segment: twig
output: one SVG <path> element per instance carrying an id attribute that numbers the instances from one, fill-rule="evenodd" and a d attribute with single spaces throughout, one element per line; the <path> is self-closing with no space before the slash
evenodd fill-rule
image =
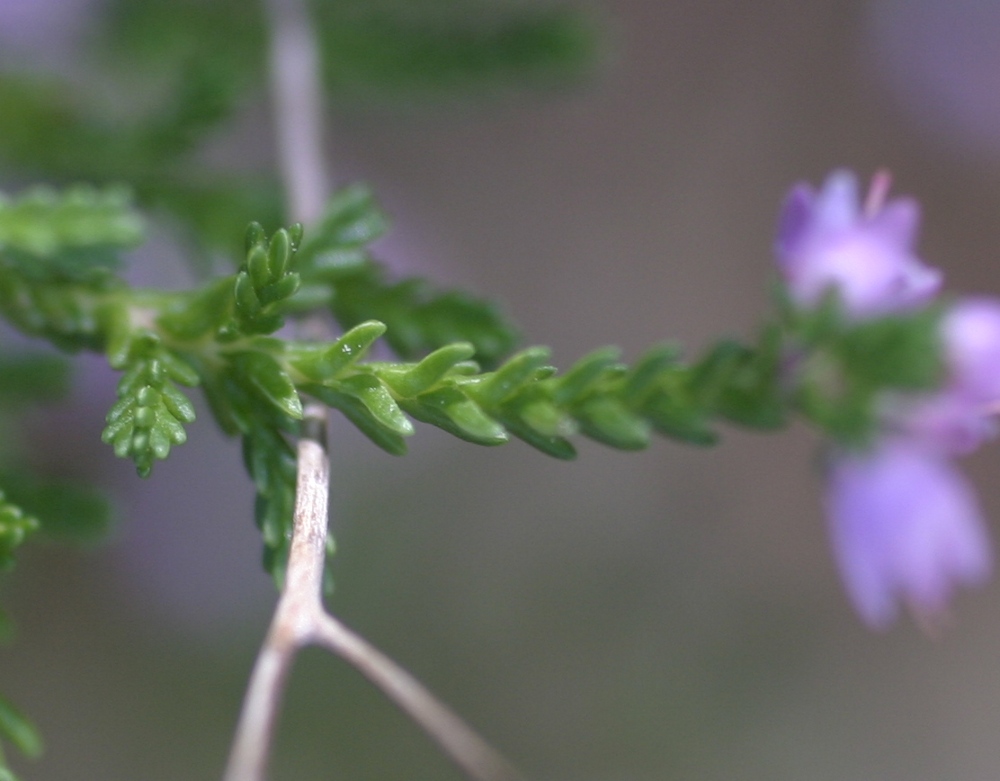
<path id="1" fill-rule="evenodd" d="M 494 781 L 518 781 L 521 777 L 517 770 L 452 711 L 441 703 L 414 677 L 331 615 L 325 614 L 317 627 L 314 642 L 336 653 L 356 668 L 428 734 L 439 746 L 470 778 Z"/>
<path id="2" fill-rule="evenodd" d="M 293 535 L 283 589 L 268 632 L 250 678 L 224 781 L 264 781 L 276 721 L 289 671 L 296 652 L 309 643 L 317 625 L 324 616 L 320 598 L 325 557 L 329 464 L 325 449 L 326 408 L 310 403 L 304 413 L 303 435 L 297 447 L 298 467 Z"/>
<path id="3" fill-rule="evenodd" d="M 268 632 L 252 672 L 223 781 L 264 781 L 283 691 L 295 656 L 300 649 L 313 643 L 328 649 L 355 667 L 419 725 L 469 777 L 478 781 L 517 781 L 520 777 L 509 763 L 399 665 L 362 639 L 325 611 L 321 598 L 326 546 L 329 469 L 325 438 L 328 412 L 323 405 L 307 403 L 297 452 L 298 464 L 293 533 L 283 589 Z M 319 217 L 328 192 L 328 170 L 323 156 L 322 109 L 318 51 L 303 0 L 266 0 L 272 31 L 271 70 L 275 120 L 280 162 L 291 218 L 308 224 Z"/>
<path id="4" fill-rule="evenodd" d="M 271 34 L 270 66 L 272 103 L 280 171 L 284 180 L 288 212 L 293 220 L 309 224 L 319 217 L 329 193 L 330 174 L 324 152 L 323 113 L 320 55 L 305 3 L 301 0 L 265 0 Z"/>

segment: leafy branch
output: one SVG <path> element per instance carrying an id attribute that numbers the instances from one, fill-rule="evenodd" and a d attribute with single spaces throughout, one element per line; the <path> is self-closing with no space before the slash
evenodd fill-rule
<path id="1" fill-rule="evenodd" d="M 937 376 L 935 311 L 854 326 L 842 318 L 836 298 L 808 316 L 780 301 L 778 320 L 763 329 L 753 346 L 723 339 L 695 361 L 684 361 L 675 346 L 654 347 L 629 367 L 612 347 L 594 351 L 560 375 L 544 347 L 531 347 L 500 361 L 517 336 L 493 304 L 463 294 L 433 291 L 423 280 L 391 281 L 366 247 L 385 230 L 386 221 L 366 189 L 352 186 L 333 196 L 310 233 L 297 225 L 268 234 L 255 223 L 247 231 L 245 260 L 238 271 L 191 290 L 171 293 L 130 288 L 116 273 L 122 251 L 135 243 L 141 223 L 120 191 L 73 190 L 62 196 L 44 190 L 0 205 L 0 309 L 17 326 L 67 349 L 98 349 L 123 373 L 103 436 L 119 456 L 132 458 L 142 476 L 186 438 L 184 427 L 194 421 L 194 408 L 180 386 L 202 386 L 218 423 L 228 433 L 243 436 L 247 465 L 258 491 L 257 521 L 263 532 L 269 570 L 280 577 L 291 521 L 293 460 L 288 442 L 302 416 L 304 393 L 343 413 L 378 446 L 395 455 L 404 453 L 416 419 L 478 445 L 499 445 L 514 437 L 551 456 L 568 460 L 577 454 L 570 438 L 578 433 L 611 447 L 632 451 L 648 446 L 654 433 L 702 446 L 716 442 L 718 420 L 764 429 L 778 428 L 796 410 L 841 438 L 863 439 L 871 424 L 873 399 L 886 387 L 908 390 L 930 386 Z M 310 342 L 273 336 L 289 316 L 327 308 L 349 330 L 333 341 Z M 809 382 L 789 394 L 784 361 L 792 348 L 810 363 Z M 410 361 L 369 361 L 366 355 L 380 337 Z"/>
<path id="2" fill-rule="evenodd" d="M 242 439 L 244 461 L 256 492 L 255 519 L 263 540 L 265 566 L 283 592 L 250 685 L 226 779 L 262 779 L 284 680 L 299 648 L 315 643 L 347 659 L 424 728 L 467 773 L 478 779 L 516 779 L 517 772 L 401 668 L 342 625 L 321 604 L 334 546 L 327 528 L 328 465 L 323 434 L 329 407 L 339 410 L 379 447 L 402 455 L 418 420 L 472 443 L 492 447 L 516 438 L 555 458 L 574 458 L 576 434 L 625 451 L 646 448 L 655 433 L 700 446 L 714 444 L 719 422 L 774 430 L 797 412 L 843 441 L 864 442 L 874 424 L 876 399 L 885 391 L 918 392 L 939 382 L 938 310 L 852 325 L 833 294 L 817 311 L 801 312 L 780 299 L 777 315 L 750 345 L 724 339 L 690 362 L 672 344 L 654 347 L 629 366 L 614 348 L 597 349 L 560 374 L 544 346 L 513 353 L 519 336 L 495 305 L 461 292 L 436 290 L 422 279 L 394 280 L 367 249 L 388 224 L 365 187 L 346 188 L 325 202 L 317 72 L 306 78 L 285 71 L 289 57 L 274 47 L 275 101 L 279 138 L 298 125 L 309 129 L 309 144 L 283 143 L 286 167 L 316 174 L 309 183 L 284 170 L 292 217 L 308 223 L 268 232 L 258 223 L 250 224 L 239 269 L 186 292 L 133 289 L 117 274 L 123 253 L 142 240 L 142 222 L 122 189 L 35 190 L 15 200 L 0 198 L 0 312 L 23 332 L 48 339 L 63 350 L 100 350 L 121 376 L 102 437 L 118 456 L 132 459 L 142 477 L 185 440 L 196 411 L 184 389 L 200 386 L 221 429 Z M 160 46 L 184 74 L 209 73 L 208 81 L 182 79 L 166 109 L 138 122 L 123 136 L 101 121 L 73 111 L 65 93 L 27 90 L 0 81 L 0 90 L 45 133 L 0 132 L 0 149 L 30 165 L 50 159 L 52 175 L 116 174 L 131 181 L 141 203 L 169 205 L 204 232 L 254 201 L 245 187 L 205 189 L 189 172 L 172 172 L 199 137 L 233 110 L 243 77 L 259 66 L 262 27 L 256 13 L 230 9 L 231 0 L 187 4 L 192 12 L 239 20 L 230 38 L 189 44 L 174 3 L 156 3 L 115 7 L 142 46 Z M 336 85 L 396 83 L 487 78 L 509 67 L 530 71 L 573 60 L 588 33 L 573 14 L 557 12 L 494 22 L 486 30 L 430 28 L 398 8 L 388 15 L 343 3 L 324 7 L 329 82 Z M 30 503 L 0 497 L 0 566 L 9 565 L 14 550 L 47 521 L 36 521 Z M 273 1 L 275 41 L 285 33 L 320 60 L 302 5 Z M 0 699 L 0 734 L 29 755 L 40 745 L 28 720 Z M 288 319 L 331 315 L 344 331 L 339 337 L 289 338 L 279 333 Z M 369 360 L 379 338 L 402 360 Z M 51 159 L 38 150 L 39 137 L 60 145 Z M 203 33 L 219 25 L 190 25 Z"/>

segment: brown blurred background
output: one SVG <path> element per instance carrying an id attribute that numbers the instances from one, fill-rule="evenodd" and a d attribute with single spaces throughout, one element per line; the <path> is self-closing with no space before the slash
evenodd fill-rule
<path id="1" fill-rule="evenodd" d="M 332 513 L 338 540 L 334 610 L 418 675 L 538 781 L 752 780 L 983 781 L 1000 775 L 1000 593 L 995 586 L 959 600 L 952 628 L 933 641 L 905 621 L 884 637 L 866 632 L 847 604 L 827 550 L 813 435 L 801 427 L 772 437 L 728 429 L 720 448 L 696 450 L 661 441 L 642 454 L 622 454 L 584 442 L 575 464 L 556 463 L 520 444 L 481 450 L 421 426 L 404 460 L 384 455 L 342 421 L 334 422 Z M 718 334 L 749 335 L 769 304 L 772 232 L 778 205 L 789 185 L 845 165 L 865 176 L 884 164 L 925 207 L 923 257 L 946 270 L 952 290 L 1000 292 L 1000 5 L 981 0 L 862 0 L 668 2 L 613 0 L 604 4 L 608 54 L 598 79 L 571 90 L 505 97 L 485 104 L 334 113 L 330 144 L 339 182 L 368 179 L 396 221 L 381 249 L 394 266 L 499 298 L 533 343 L 550 344 L 561 367 L 599 345 L 618 344 L 630 360 L 652 343 L 675 337 L 694 351 Z M 28 709 L 46 734 L 49 749 L 38 763 L 18 763 L 26 779 L 208 780 L 220 777 L 247 674 L 275 597 L 259 565 L 250 489 L 235 443 L 221 440 L 204 414 L 186 443 L 144 483 L 98 439 L 116 379 L 95 359 L 81 360 L 82 388 L 71 404 L 32 419 L 40 461 L 84 461 L 117 499 L 123 519 L 111 543 L 91 553 L 39 546 L 25 552 L 1 594 L 20 635 L 0 656 L 0 689 Z M 309 651 L 293 674 L 271 778 L 276 780 L 459 778 L 410 724 L 340 661 Z M 72 67 L 74 42 L 91 12 L 87 0 L 0 0 L 0 66 Z M 268 166 L 271 152 L 264 105 L 254 105 L 211 154 Z M 987 450 L 969 463 L 988 511 L 1000 519 L 997 452 Z M 141 258 L 143 279 L 183 278 L 167 251 Z"/>

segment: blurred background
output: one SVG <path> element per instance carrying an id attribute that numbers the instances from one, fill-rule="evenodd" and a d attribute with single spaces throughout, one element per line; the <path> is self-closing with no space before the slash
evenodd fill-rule
<path id="1" fill-rule="evenodd" d="M 845 599 L 827 548 L 814 436 L 803 428 L 766 436 L 730 429 L 717 449 L 700 450 L 660 441 L 644 453 L 624 454 L 582 441 L 576 463 L 555 462 L 519 443 L 482 450 L 421 426 L 405 459 L 384 455 L 341 419 L 332 428 L 332 521 L 337 537 L 335 612 L 416 674 L 537 781 L 793 780 L 976 781 L 1000 777 L 1000 588 L 961 596 L 950 629 L 931 640 L 905 620 L 885 636 L 866 632 Z M 781 198 L 796 180 L 818 182 L 834 167 L 893 170 L 897 191 L 918 196 L 925 210 L 922 256 L 945 270 L 952 290 L 1000 294 L 1000 5 L 981 0 L 862 0 L 669 2 L 612 0 L 583 9 L 597 30 L 597 61 L 576 76 L 538 85 L 393 100 L 331 99 L 330 149 L 337 183 L 368 180 L 395 222 L 379 253 L 400 273 L 416 273 L 497 298 L 532 343 L 550 344 L 561 367 L 601 344 L 618 344 L 629 361 L 654 342 L 677 338 L 693 353 L 717 335 L 749 336 L 769 306 L 773 227 Z M 95 480 L 114 498 L 121 518 L 110 541 L 92 550 L 29 544 L 2 585 L 2 601 L 18 625 L 16 642 L 0 650 L 0 689 L 36 719 L 48 742 L 43 759 L 30 763 L 11 757 L 26 779 L 211 779 L 220 777 L 248 673 L 276 597 L 260 563 L 250 487 L 235 442 L 222 439 L 204 411 L 189 440 L 143 482 L 98 439 L 117 379 L 95 358 L 83 356 L 73 399 L 26 416 L 31 461 L 43 468 Z M 310 650 L 295 669 L 282 720 L 271 779 L 447 779 L 460 777 L 421 735 L 343 662 Z M 55 72 L 128 104 L 143 97 L 101 83 L 90 45 L 104 5 L 94 0 L 0 0 L 0 73 Z M 203 153 L 206 164 L 266 172 L 273 162 L 265 94 L 252 90 Z M 135 255 L 134 279 L 180 286 L 192 278 L 164 224 L 147 251 Z M 988 449 L 968 463 L 988 513 L 1000 520 L 1000 457 Z M 0 187 L 13 192 L 31 180 L 21 170 L 0 168 Z"/>

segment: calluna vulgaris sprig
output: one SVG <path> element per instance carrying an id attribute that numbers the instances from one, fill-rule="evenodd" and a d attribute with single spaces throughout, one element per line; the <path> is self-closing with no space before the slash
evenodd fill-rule
<path id="1" fill-rule="evenodd" d="M 499 445 L 515 436 L 548 455 L 569 460 L 577 454 L 571 438 L 576 432 L 613 447 L 632 451 L 648 446 L 653 431 L 692 444 L 713 444 L 720 420 L 766 430 L 781 427 L 791 412 L 803 414 L 839 441 L 863 448 L 878 428 L 885 393 L 916 393 L 940 382 L 939 309 L 912 307 L 888 317 L 855 318 L 849 294 L 818 274 L 795 277 L 779 294 L 777 315 L 752 345 L 721 340 L 696 361 L 684 361 L 675 345 L 655 346 L 629 367 L 612 347 L 594 351 L 561 374 L 549 363 L 549 350 L 533 346 L 503 359 L 516 334 L 492 305 L 457 292 L 436 293 L 420 280 L 391 281 L 366 250 L 387 224 L 366 189 L 354 186 L 336 195 L 310 234 L 295 226 L 268 236 L 256 223 L 248 228 L 245 261 L 237 272 L 182 293 L 133 289 L 114 273 L 123 251 L 137 244 L 141 222 L 121 193 L 74 189 L 61 196 L 40 190 L 0 206 L 0 309 L 20 328 L 69 349 L 102 349 L 113 367 L 123 372 L 103 436 L 119 456 L 132 458 L 142 476 L 186 438 L 184 427 L 194 421 L 194 408 L 182 387 L 201 386 L 218 423 L 227 433 L 243 437 L 245 461 L 258 493 L 256 519 L 264 537 L 267 567 L 279 577 L 287 547 L 294 494 L 294 456 L 288 442 L 302 413 L 301 393 L 310 395 L 341 411 L 376 444 L 392 454 L 403 454 L 416 419 L 479 445 Z M 274 337 L 287 316 L 326 309 L 348 330 L 332 344 Z M 380 337 L 410 361 L 367 361 L 367 352 Z"/>
<path id="2" fill-rule="evenodd" d="M 752 346 L 721 340 L 696 361 L 684 361 L 675 345 L 656 346 L 628 367 L 612 347 L 595 351 L 559 375 L 545 347 L 532 347 L 500 360 L 517 337 L 493 305 L 456 292 L 437 294 L 422 281 L 390 281 L 365 248 L 387 227 L 368 190 L 355 187 L 338 193 L 310 235 L 297 226 L 267 236 L 257 224 L 248 229 L 245 262 L 237 272 L 182 293 L 133 289 L 114 273 L 123 251 L 137 244 L 141 222 L 122 194 L 75 189 L 61 196 L 43 190 L 3 204 L 0 214 L 0 306 L 9 319 L 28 333 L 46 337 L 67 349 L 101 349 L 122 376 L 103 436 L 119 456 L 132 458 L 142 476 L 186 438 L 184 427 L 194 421 L 194 408 L 181 387 L 202 386 L 217 421 L 227 433 L 243 437 L 245 460 L 258 492 L 257 520 L 264 537 L 268 569 L 280 575 L 294 495 L 294 457 L 285 437 L 295 432 L 304 392 L 341 411 L 378 445 L 392 454 L 404 454 L 415 418 L 479 445 L 501 445 L 513 435 L 549 455 L 566 459 L 577 455 L 570 438 L 577 433 L 618 449 L 635 450 L 648 446 L 653 432 L 702 446 L 716 442 L 719 420 L 770 430 L 782 425 L 790 412 L 799 411 L 842 441 L 863 442 L 874 429 L 879 399 L 888 390 L 912 392 L 935 385 L 940 373 L 936 336 L 939 313 L 932 309 L 856 323 L 833 288 L 804 307 L 784 293 L 777 314 Z M 348 330 L 333 343 L 320 344 L 273 336 L 288 315 L 327 308 Z M 380 337 L 413 362 L 369 361 L 366 353 Z M 793 352 L 798 369 L 795 387 L 789 385 L 788 359 Z"/>
<path id="3" fill-rule="evenodd" d="M 387 224 L 365 188 L 348 188 L 333 197 L 321 219 L 306 232 L 298 224 L 268 235 L 257 223 L 249 226 L 243 263 L 236 272 L 180 293 L 131 288 L 117 273 L 123 253 L 142 241 L 142 222 L 122 190 L 34 190 L 15 200 L 0 198 L 0 312 L 19 329 L 68 350 L 100 350 L 122 374 L 102 437 L 144 477 L 184 439 L 196 412 L 185 389 L 200 386 L 221 429 L 243 439 L 244 460 L 257 492 L 255 518 L 263 536 L 265 567 L 281 581 L 290 539 L 297 461 L 290 441 L 297 433 L 305 394 L 339 410 L 383 450 L 402 455 L 416 419 L 478 445 L 499 445 L 514 437 L 553 457 L 574 458 L 576 433 L 618 449 L 646 448 L 654 432 L 698 446 L 715 443 L 719 422 L 775 430 L 796 413 L 813 423 L 834 443 L 828 504 L 834 545 L 849 593 L 865 620 L 878 627 L 890 621 L 900 599 L 925 618 L 944 609 L 954 584 L 980 582 L 992 560 L 974 496 L 950 461 L 993 434 L 987 416 L 1000 396 L 1000 302 L 980 300 L 950 304 L 937 296 L 941 276 L 911 254 L 917 216 L 912 201 L 885 201 L 885 182 L 879 178 L 864 210 L 853 177 L 837 172 L 818 193 L 803 185 L 792 192 L 783 212 L 777 247 L 781 278 L 774 315 L 751 345 L 723 339 L 692 361 L 671 344 L 654 347 L 628 366 L 613 347 L 596 350 L 559 374 L 544 346 L 513 352 L 517 334 L 492 304 L 455 291 L 437 292 L 421 279 L 393 281 L 366 249 Z M 333 342 L 316 342 L 277 335 L 287 318 L 326 311 L 344 330 Z M 38 525 L 28 513 L 0 498 L 0 564 L 9 565 L 14 548 Z M 370 360 L 369 351 L 381 338 L 402 360 Z M 0 731 L 10 738 L 22 723 L 0 707 Z"/>

